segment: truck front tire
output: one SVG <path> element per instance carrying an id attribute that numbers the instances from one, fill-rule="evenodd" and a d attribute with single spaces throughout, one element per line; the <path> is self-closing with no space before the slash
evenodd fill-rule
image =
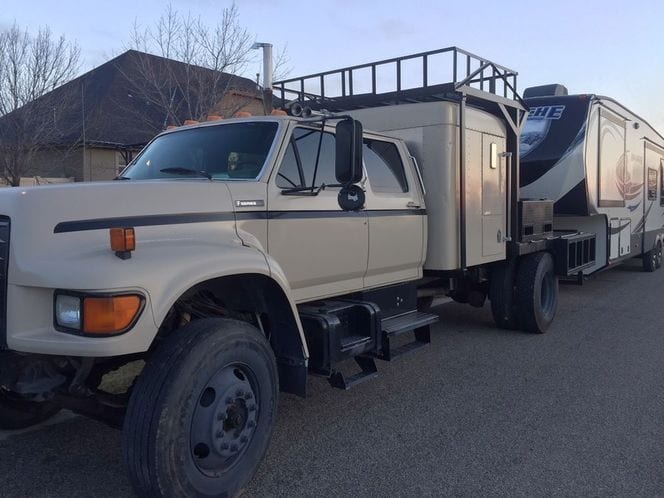
<path id="1" fill-rule="evenodd" d="M 519 327 L 525 331 L 536 333 L 544 333 L 553 321 L 557 309 L 558 297 L 558 282 L 554 270 L 554 264 L 551 255 L 546 252 L 540 252 L 527 255 L 521 258 L 517 271 L 515 297 Z"/>
<path id="2" fill-rule="evenodd" d="M 174 332 L 149 360 L 132 393 L 124 422 L 124 453 L 130 479 L 139 496 L 234 496 L 251 479 L 266 451 L 271 437 L 276 414 L 278 393 L 278 376 L 275 358 L 269 343 L 260 331 L 248 323 L 227 319 L 202 319 L 191 323 Z"/>
<path id="3" fill-rule="evenodd" d="M 59 406 L 47 401 L 38 402 L 21 399 L 11 393 L 0 390 L 0 429 L 5 430 L 15 430 L 29 427 L 45 421 L 53 416 L 60 410 Z"/>

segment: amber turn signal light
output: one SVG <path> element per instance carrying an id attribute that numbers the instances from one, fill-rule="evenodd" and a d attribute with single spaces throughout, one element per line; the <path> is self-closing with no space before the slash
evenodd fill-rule
<path id="1" fill-rule="evenodd" d="M 116 255 L 122 259 L 127 259 L 131 256 L 130 252 L 135 250 L 136 244 L 134 228 L 110 228 L 110 240 L 111 248 L 116 254 Z"/>
<path id="2" fill-rule="evenodd" d="M 142 307 L 142 298 L 137 295 L 119 295 L 121 296 L 98 297 L 85 297 L 83 301 L 83 332 L 88 334 L 103 335 L 111 335 L 123 332 L 131 326 L 137 317 Z"/>

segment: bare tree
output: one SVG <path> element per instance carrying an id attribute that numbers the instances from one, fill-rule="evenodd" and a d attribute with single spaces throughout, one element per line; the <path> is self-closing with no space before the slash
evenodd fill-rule
<path id="1" fill-rule="evenodd" d="M 41 28 L 34 36 L 14 23 L 10 28 L 0 32 L 0 165 L 2 177 L 11 185 L 18 185 L 21 177 L 28 172 L 32 161 L 38 151 L 54 144 L 62 130 L 58 129 L 58 121 L 61 115 L 68 110 L 68 102 L 61 98 L 57 101 L 48 98 L 47 93 L 71 80 L 79 70 L 80 49 L 76 43 L 68 42 L 63 35 L 54 39 L 49 28 Z"/>
<path id="2" fill-rule="evenodd" d="M 134 64 L 128 69 L 124 67 L 118 69 L 125 74 L 131 93 L 160 111 L 163 117 L 162 128 L 169 124 L 180 124 L 187 119 L 204 119 L 210 114 L 231 115 L 244 105 L 241 99 L 227 99 L 230 91 L 243 91 L 257 95 L 255 86 L 245 79 L 234 76 L 243 73 L 257 54 L 252 49 L 253 38 L 240 23 L 237 5 L 222 9 L 219 23 L 211 25 L 190 13 L 182 14 L 169 5 L 153 26 L 146 27 L 134 24 L 128 49 L 134 49 Z"/>

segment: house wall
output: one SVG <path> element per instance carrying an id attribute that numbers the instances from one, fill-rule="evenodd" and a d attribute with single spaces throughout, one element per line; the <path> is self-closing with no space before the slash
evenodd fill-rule
<path id="1" fill-rule="evenodd" d="M 36 154 L 30 166 L 24 173 L 23 177 L 72 178 L 76 181 L 100 181 L 111 180 L 117 176 L 120 170 L 125 164 L 123 155 L 120 151 L 91 147 L 86 147 L 85 152 L 80 148 L 63 150 L 55 149 L 40 151 Z M 83 160 L 85 155 L 85 165 Z"/>
<path id="2" fill-rule="evenodd" d="M 104 181 L 114 179 L 118 174 L 120 166 L 123 164 L 121 152 L 115 150 L 87 147 L 85 154 L 85 164 L 82 181 Z"/>
<path id="3" fill-rule="evenodd" d="M 81 149 L 65 148 L 67 149 L 50 149 L 36 152 L 31 163 L 22 176 L 27 177 L 31 177 L 38 176 L 54 178 L 73 178 L 77 181 L 83 181 L 83 154 Z"/>
<path id="4" fill-rule="evenodd" d="M 263 115 L 265 114 L 262 100 L 254 95 L 246 95 L 235 92 L 227 92 L 219 103 L 215 106 L 210 114 L 215 114 L 220 115 L 225 118 L 231 118 L 236 112 L 243 111 L 249 112 L 253 115 Z"/>

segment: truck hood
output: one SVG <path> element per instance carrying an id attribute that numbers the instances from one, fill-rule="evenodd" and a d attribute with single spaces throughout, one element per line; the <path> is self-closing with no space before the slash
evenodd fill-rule
<path id="1" fill-rule="evenodd" d="M 35 272 L 41 262 L 52 262 L 55 255 L 62 261 L 80 261 L 102 252 L 111 256 L 108 230 L 109 220 L 120 219 L 121 226 L 136 226 L 138 243 L 160 244 L 164 239 L 193 238 L 200 236 L 219 237 L 219 231 L 210 226 L 203 234 L 194 232 L 197 222 L 218 221 L 234 227 L 233 203 L 228 187 L 225 183 L 203 180 L 161 180 L 157 181 L 121 181 L 57 185 L 26 188 L 6 188 L 0 190 L 0 216 L 9 216 L 11 225 L 10 282 L 23 281 L 27 286 L 34 278 L 20 278 Z M 169 217 L 188 217 L 185 224 L 168 224 Z M 95 221 L 100 222 L 95 229 Z"/>
<path id="2" fill-rule="evenodd" d="M 56 225 L 64 222 L 102 218 L 127 217 L 189 213 L 229 212 L 233 211 L 230 193 L 227 186 L 222 182 L 196 181 L 160 181 L 119 181 L 92 183 L 77 183 L 25 188 L 16 187 L 0 189 L 0 215 L 9 216 L 12 221 L 12 225 L 29 226 L 31 230 L 47 230 L 52 232 Z"/>

